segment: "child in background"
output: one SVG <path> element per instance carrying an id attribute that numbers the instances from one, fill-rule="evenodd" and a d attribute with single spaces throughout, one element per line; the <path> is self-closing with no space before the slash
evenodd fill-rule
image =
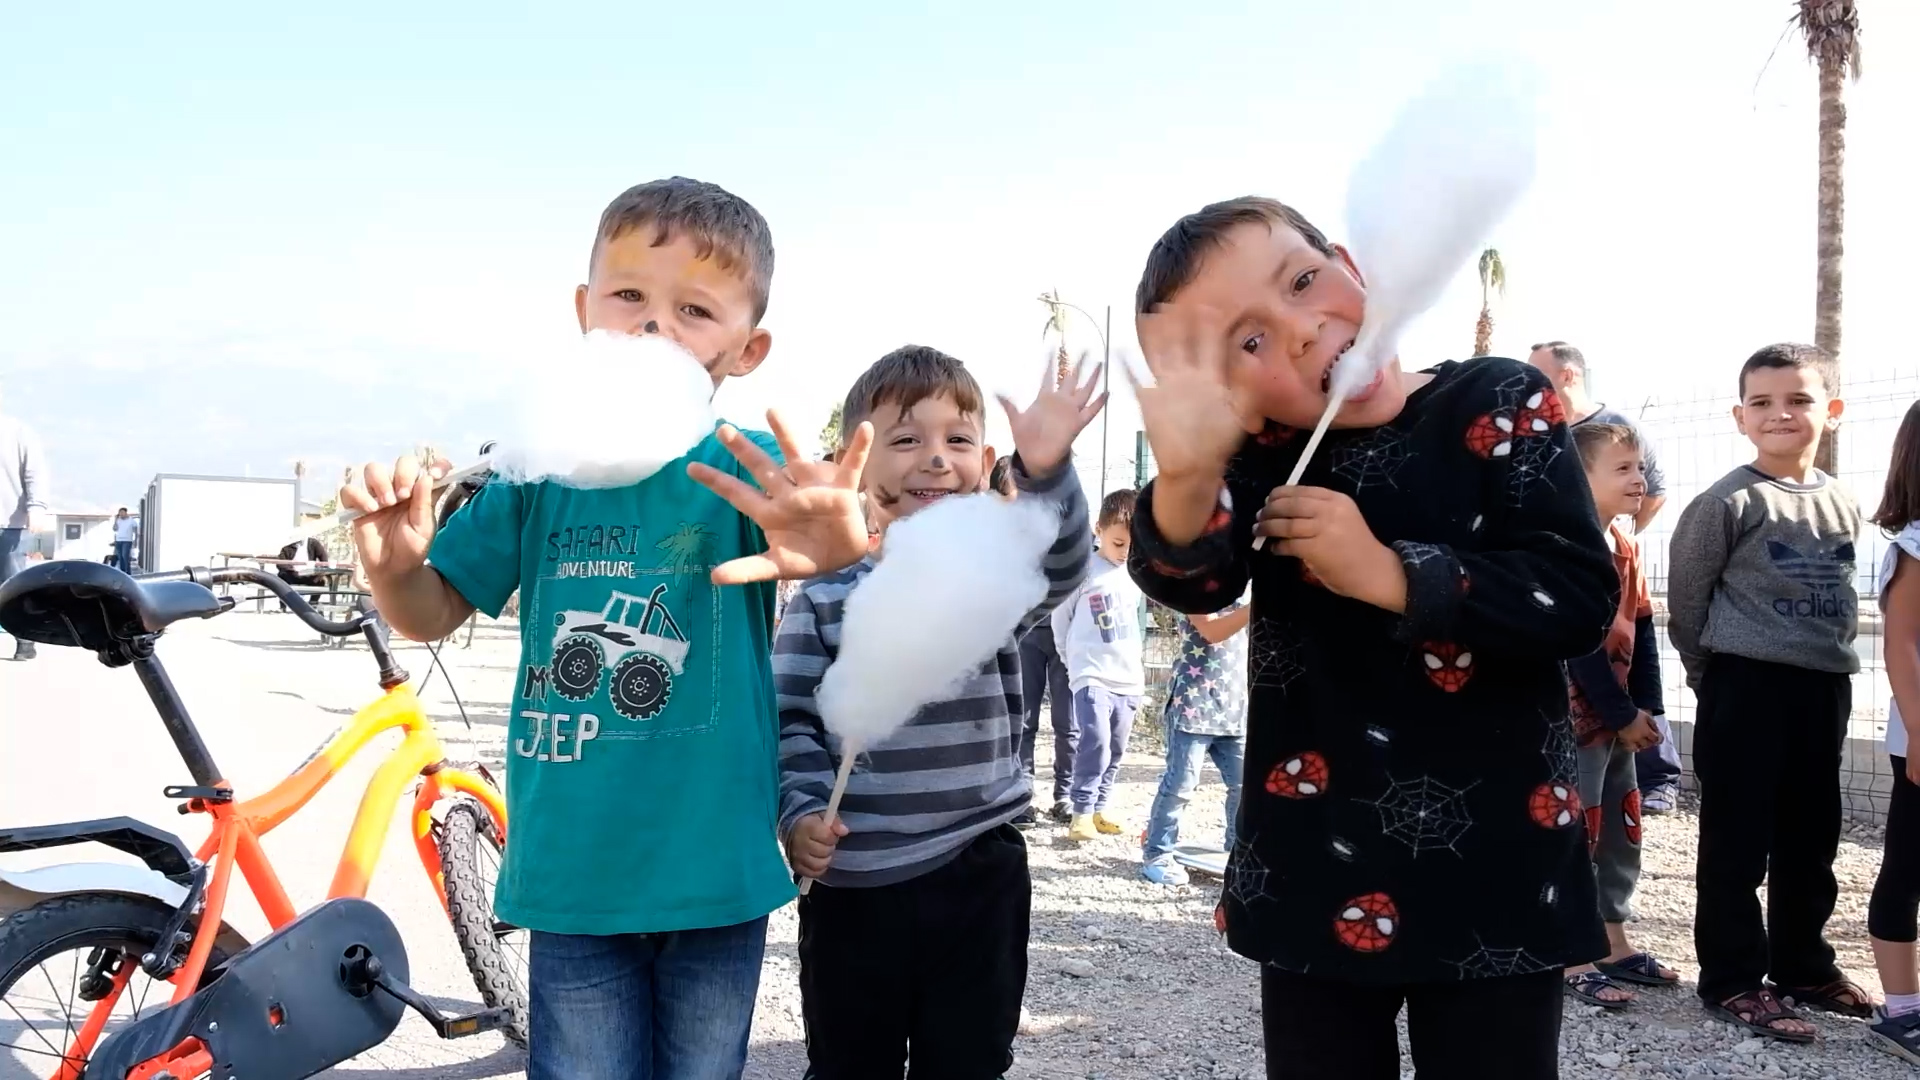
<path id="1" fill-rule="evenodd" d="M 378 611 L 394 630 L 419 642 L 443 639 L 478 609 L 496 617 L 517 588 L 521 599 L 521 676 L 513 699 L 505 797 L 514 828 L 496 890 L 498 919 L 531 930 L 529 1080 L 738 1078 L 744 1067 L 769 914 L 794 897 L 774 835 L 778 801 L 776 715 L 770 656 L 774 589 L 765 580 L 854 563 L 866 550 L 855 487 L 872 432 L 859 430 L 844 466 L 806 462 L 783 436 L 784 466 L 766 453 L 770 438 L 721 425 L 679 463 L 627 487 L 587 490 L 551 483 L 488 482 L 435 533 L 432 482 L 445 463 L 370 463 L 339 493 L 342 506 L 367 513 L 352 528 Z M 574 295 L 580 330 L 667 335 L 701 358 L 715 386 L 758 368 L 772 340 L 758 324 L 766 309 L 774 256 L 767 222 L 745 201 L 713 185 L 677 177 L 634 186 L 607 206 L 594 237 L 588 279 Z M 679 664 L 637 651 L 631 680 L 604 670 L 592 637 L 556 640 L 555 619 L 576 612 L 592 617 L 637 589 L 652 596 L 684 643 Z M 703 540 L 693 560 L 681 538 Z"/>
<path id="2" fill-rule="evenodd" d="M 1174 656 L 1163 717 L 1166 731 L 1166 764 L 1152 808 L 1143 846 L 1142 877 L 1159 885 L 1185 885 L 1190 878 L 1186 870 L 1173 856 L 1179 842 L 1181 816 L 1199 779 L 1203 757 L 1210 757 L 1227 787 L 1224 851 L 1234 847 L 1235 820 L 1240 802 L 1246 726 L 1246 629 L 1251 610 L 1245 597 L 1216 614 L 1179 617 L 1179 650 Z"/>
<path id="3" fill-rule="evenodd" d="M 1083 585 L 1051 615 L 1053 634 L 1068 673 L 1076 738 L 1069 795 L 1071 811 L 1068 839 L 1078 842 L 1092 841 L 1098 834 L 1118 835 L 1124 827 L 1104 814 L 1135 718 L 1146 691 L 1142 631 L 1138 621 L 1143 597 L 1126 570 L 1135 493 L 1129 489 L 1109 493 L 1103 500 L 1096 526 L 1095 557 Z"/>
<path id="4" fill-rule="evenodd" d="M 1657 633 L 1653 622 L 1650 596 L 1635 537 L 1620 525 L 1621 518 L 1636 515 L 1647 490 L 1640 439 L 1631 426 L 1593 422 L 1573 426 L 1572 433 L 1619 575 L 1620 601 L 1601 648 L 1567 664 L 1570 681 L 1570 713 L 1579 746 L 1579 795 L 1586 812 L 1587 834 L 1610 951 L 1604 962 L 1568 969 L 1568 992 L 1589 1004 L 1622 1009 L 1636 997 L 1614 981 L 1664 986 L 1678 980 L 1678 974 L 1632 946 L 1625 932 L 1641 867 L 1641 793 L 1636 774 L 1636 754 L 1661 739 L 1653 718 L 1663 711 Z"/>
<path id="5" fill-rule="evenodd" d="M 1332 366 L 1352 343 L 1366 312 L 1361 267 L 1295 210 L 1269 199 L 1241 198 L 1205 207 L 1170 227 L 1150 252 L 1135 301 L 1140 340 L 1155 383 L 1137 394 L 1158 472 L 1137 503 L 1130 570 L 1150 597 L 1187 614 L 1216 611 L 1252 583 L 1246 784 L 1222 904 L 1230 948 L 1259 963 L 1268 1077 L 1338 1080 L 1399 1080 L 1396 1016 L 1405 1008 L 1413 1060 L 1420 1076 L 1545 1080 L 1558 1075 L 1564 968 L 1606 954 L 1577 795 L 1578 773 L 1561 662 L 1593 651 L 1615 609 L 1618 580 L 1557 399 L 1543 374 L 1509 359 L 1483 358 L 1406 373 L 1395 360 L 1343 404 L 1298 487 L 1283 487 L 1325 405 Z"/>
<path id="6" fill-rule="evenodd" d="M 781 828 L 793 869 L 817 883 L 799 902 L 799 959 L 809 1078 L 820 1080 L 899 1078 L 910 1059 L 913 1076 L 997 1077 L 1009 1069 L 1026 981 L 1031 895 L 1025 840 L 1012 822 L 1031 806 L 1031 786 L 1015 750 L 1020 711 L 1019 639 L 1078 585 L 1086 572 L 1089 547 L 1085 504 L 1070 459 L 1071 443 L 1105 401 L 1078 379 L 1064 387 L 1047 386 L 1024 412 L 1002 397 L 1017 450 L 1009 470 L 1022 501 L 1039 501 L 1059 514 L 1059 537 L 1044 561 L 1049 593 L 951 698 L 930 704 L 855 765 L 836 821 L 824 817 L 842 749 L 821 722 L 814 695 L 840 647 L 844 605 L 886 550 L 837 573 L 811 579 L 793 600 L 773 648 L 781 714 Z M 979 386 L 960 361 L 930 348 L 909 345 L 883 357 L 855 382 L 842 408 L 847 424 L 870 418 L 880 434 L 862 484 L 881 530 L 945 497 L 988 490 L 984 403 Z"/>
<path id="7" fill-rule="evenodd" d="M 1669 541 L 1669 634 L 1699 701 L 1692 751 L 1701 800 L 1694 933 L 1700 969 L 1698 991 L 1710 1012 L 1756 1034 L 1795 1043 L 1813 1040 L 1814 1028 L 1783 1001 L 1856 1017 L 1871 1016 L 1871 999 L 1840 970 L 1823 930 L 1838 897 L 1833 865 L 1841 828 L 1840 762 L 1851 709 L 1851 675 L 1857 671 L 1855 551 L 1861 516 L 1852 495 L 1813 465 L 1821 440 L 1843 414 L 1831 357 L 1811 345 L 1775 344 L 1758 350 L 1741 367 L 1734 423 L 1756 448 L 1756 457 L 1699 494 L 1685 509 Z M 1766 879 L 1769 909 L 1764 920 L 1757 892 Z"/>
<path id="8" fill-rule="evenodd" d="M 1873 522 L 1893 538 L 1879 569 L 1878 584 L 1886 672 L 1893 694 L 1884 740 L 1893 778 L 1881 867 L 1871 895 L 1868 920 L 1872 949 L 1887 1002 L 1870 1030 L 1870 1040 L 1911 1063 L 1920 1065 L 1920 972 L 1916 968 L 1917 913 L 1920 909 L 1920 808 L 1920 758 L 1909 753 L 1915 726 L 1920 725 L 1920 402 L 1910 406 L 1895 439 L 1891 464 Z"/>

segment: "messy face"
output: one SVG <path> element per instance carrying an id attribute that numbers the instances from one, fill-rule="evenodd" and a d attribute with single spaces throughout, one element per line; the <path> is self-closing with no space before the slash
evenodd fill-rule
<path id="1" fill-rule="evenodd" d="M 1738 429 L 1753 443 L 1763 458 L 1776 462 L 1788 462 L 1812 455 L 1822 433 L 1836 425 L 1843 408 L 1843 401 L 1829 396 L 1819 372 L 1812 367 L 1790 368 L 1758 368 L 1744 375 L 1743 400 L 1732 410 Z"/>
<path id="2" fill-rule="evenodd" d="M 878 522 L 884 527 L 950 495 L 972 493 L 980 489 L 983 470 L 983 416 L 963 411 L 950 395 L 940 394 L 905 408 L 882 402 L 869 419 L 874 423 L 876 439 L 861 482 Z"/>
<path id="3" fill-rule="evenodd" d="M 576 310 L 582 332 L 600 329 L 633 335 L 663 334 L 690 350 L 708 371 L 716 388 L 727 376 L 747 374 L 759 365 L 770 347 L 770 333 L 753 325 L 754 297 L 745 275 L 724 267 L 712 256 L 701 258 L 693 241 L 678 235 L 656 247 L 651 227 L 634 229 L 613 240 L 603 241 L 594 257 L 588 283 L 576 289 Z"/>
<path id="4" fill-rule="evenodd" d="M 1099 530 L 1096 534 L 1096 551 L 1104 558 L 1117 565 L 1125 565 L 1130 547 L 1131 530 L 1129 524 L 1115 523 Z"/>
<path id="5" fill-rule="evenodd" d="M 1248 429 L 1258 431 L 1268 418 L 1293 427 L 1311 427 L 1326 407 L 1333 364 L 1353 343 L 1365 310 L 1365 291 L 1359 271 L 1345 251 L 1336 245 L 1331 255 L 1320 253 L 1296 231 L 1283 225 L 1243 224 L 1226 233 L 1220 246 L 1203 257 L 1194 278 L 1174 296 L 1168 307 L 1188 305 L 1206 313 L 1204 333 L 1224 339 L 1235 361 L 1230 374 Z M 1333 423 L 1337 427 L 1374 427 L 1393 419 L 1404 406 L 1406 391 L 1397 359 L 1370 383 L 1346 398 Z"/>
<path id="6" fill-rule="evenodd" d="M 1642 450 L 1637 447 L 1616 443 L 1601 447 L 1586 468 L 1586 474 L 1599 516 L 1603 522 L 1625 515 L 1638 514 L 1646 493 Z"/>

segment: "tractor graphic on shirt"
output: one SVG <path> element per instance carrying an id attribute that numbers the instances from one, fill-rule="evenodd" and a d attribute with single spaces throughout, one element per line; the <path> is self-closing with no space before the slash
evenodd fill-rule
<path id="1" fill-rule="evenodd" d="M 603 675 L 611 670 L 609 696 L 616 713 L 635 721 L 656 718 L 670 700 L 674 676 L 681 674 L 689 646 L 682 631 L 661 599 L 669 587 L 662 582 L 646 598 L 614 591 L 601 612 L 563 611 L 557 615 L 551 678 L 555 691 L 568 700 L 585 701 L 597 692 Z"/>

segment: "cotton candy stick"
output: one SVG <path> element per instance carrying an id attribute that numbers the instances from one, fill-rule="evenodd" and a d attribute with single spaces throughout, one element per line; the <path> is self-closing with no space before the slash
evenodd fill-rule
<path id="1" fill-rule="evenodd" d="M 825 813 L 825 821 L 830 828 L 837 819 L 837 813 L 848 784 L 854 761 L 859 751 L 857 747 L 843 746 L 843 756 Z M 799 895 L 807 895 L 815 879 L 807 878 L 802 881 L 799 887 Z"/>
<path id="2" fill-rule="evenodd" d="M 351 523 L 366 515 L 363 511 L 342 508 L 334 513 L 305 524 L 288 534 L 285 543 L 298 543 L 308 538 L 320 535 L 340 526 Z M 467 479 L 485 472 L 491 468 L 490 460 L 484 460 L 453 470 L 433 482 L 433 490 L 436 494 Z"/>
<path id="3" fill-rule="evenodd" d="M 1530 71 L 1514 65 L 1475 64 L 1451 70 L 1407 104 L 1386 135 L 1350 177 L 1347 204 L 1347 237 L 1368 284 L 1366 311 L 1352 346 L 1333 363 L 1328 403 L 1286 483 L 1296 485 L 1342 404 L 1396 360 L 1399 338 L 1408 326 L 1438 302 L 1452 278 L 1512 209 L 1531 182 L 1535 169 L 1536 101 Z M 1265 537 L 1254 537 L 1254 549 L 1263 548 Z"/>

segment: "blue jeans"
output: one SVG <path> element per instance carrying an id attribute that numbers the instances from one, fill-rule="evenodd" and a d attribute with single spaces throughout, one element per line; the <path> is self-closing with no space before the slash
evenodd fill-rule
<path id="1" fill-rule="evenodd" d="M 1637 752 L 1635 765 L 1640 790 L 1647 793 L 1658 787 L 1678 785 L 1682 771 L 1680 751 L 1667 718 L 1662 714 L 1653 716 L 1654 725 L 1662 737 L 1660 743 Z"/>
<path id="2" fill-rule="evenodd" d="M 124 573 L 132 573 L 132 562 L 131 553 L 133 545 L 131 541 L 114 541 L 113 565 Z"/>
<path id="3" fill-rule="evenodd" d="M 767 917 L 738 925 L 663 933 L 592 936 L 531 932 L 530 940 L 529 1080 L 737 1080 L 744 1068 L 765 943 Z"/>
<path id="4" fill-rule="evenodd" d="M 1227 786 L 1225 850 L 1231 850 L 1234 843 L 1237 812 L 1240 803 L 1245 736 L 1202 735 L 1170 729 L 1167 733 L 1167 763 L 1151 811 L 1143 853 L 1146 862 L 1170 856 L 1179 843 L 1180 819 L 1200 778 L 1204 758 L 1211 758 Z"/>
<path id="5" fill-rule="evenodd" d="M 1126 748 L 1134 718 L 1142 701 L 1142 696 L 1113 694 L 1099 686 L 1087 686 L 1073 692 L 1072 701 L 1078 736 L 1075 749 L 1070 796 L 1073 814 L 1081 815 L 1104 811 Z"/>

